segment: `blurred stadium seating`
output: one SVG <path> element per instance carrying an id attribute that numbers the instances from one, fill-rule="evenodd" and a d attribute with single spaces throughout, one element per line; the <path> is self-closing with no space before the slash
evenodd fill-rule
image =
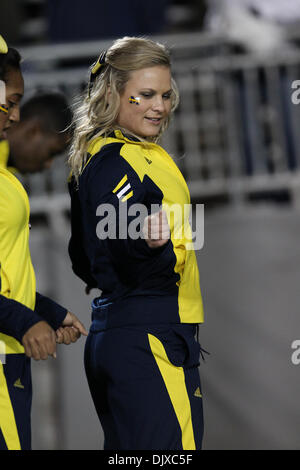
<path id="1" fill-rule="evenodd" d="M 181 93 L 181 105 L 163 142 L 178 163 L 188 181 L 192 197 L 206 199 L 217 197 L 229 199 L 239 204 L 256 196 L 291 199 L 297 204 L 299 180 L 300 146 L 298 127 L 300 116 L 300 107 L 292 103 L 292 84 L 300 75 L 300 50 L 279 50 L 276 55 L 263 57 L 250 54 L 236 54 L 224 39 L 207 34 L 191 33 L 193 34 L 163 36 L 162 40 L 173 49 L 174 73 Z M 61 89 L 71 100 L 84 89 L 87 78 L 87 69 L 101 51 L 109 45 L 110 41 L 96 41 L 76 45 L 40 46 L 23 48 L 26 94 L 46 88 Z M 28 182 L 30 193 L 55 197 L 65 192 L 65 176 L 68 168 L 55 167 L 47 176 L 30 178 Z"/>

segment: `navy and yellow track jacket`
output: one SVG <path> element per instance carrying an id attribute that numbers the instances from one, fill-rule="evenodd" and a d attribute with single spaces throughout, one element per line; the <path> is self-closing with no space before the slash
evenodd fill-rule
<path id="1" fill-rule="evenodd" d="M 70 183 L 72 236 L 69 245 L 69 252 L 72 262 L 73 271 L 90 287 L 98 287 L 102 292 L 101 299 L 104 298 L 109 306 L 108 326 L 119 326 L 138 323 L 199 323 L 203 321 L 203 310 L 197 262 L 194 250 L 187 249 L 187 243 L 191 241 L 184 231 L 183 236 L 178 236 L 178 226 L 183 225 L 167 210 L 176 204 L 182 207 L 191 203 L 188 188 L 182 174 L 170 156 L 157 144 L 141 142 L 126 137 L 118 130 L 108 137 L 99 137 L 91 141 L 88 150 L 89 158 L 79 178 L 78 187 L 72 179 Z M 120 213 L 126 203 L 128 214 L 135 204 L 144 204 L 150 214 L 152 204 L 163 207 L 167 214 L 170 227 L 171 238 L 162 248 L 151 249 L 143 238 L 120 237 L 119 228 L 124 233 Z M 101 210 L 107 204 L 114 208 L 116 216 L 116 237 L 99 238 L 97 234 L 99 225 L 110 220 L 108 214 Z M 128 228 L 135 218 L 131 213 L 126 221 Z"/>
<path id="2" fill-rule="evenodd" d="M 5 345 L 5 354 L 16 354 L 25 352 L 21 342 L 23 336 L 29 328 L 39 321 L 46 320 L 55 330 L 61 325 L 67 313 L 67 310 L 48 298 L 36 292 L 36 282 L 29 249 L 29 220 L 30 210 L 28 196 L 22 185 L 14 175 L 6 168 L 8 147 L 3 140 L 0 149 L 0 271 L 0 339 Z"/>

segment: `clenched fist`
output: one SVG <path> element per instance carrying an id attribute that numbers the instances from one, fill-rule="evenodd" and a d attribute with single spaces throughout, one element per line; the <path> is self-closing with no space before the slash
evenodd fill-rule
<path id="1" fill-rule="evenodd" d="M 70 312 L 68 312 L 63 322 L 61 327 L 56 331 L 56 342 L 60 344 L 62 343 L 68 345 L 75 342 L 80 338 L 81 334 L 87 336 L 88 334 L 84 326 L 74 314 Z"/>
<path id="2" fill-rule="evenodd" d="M 143 232 L 144 238 L 146 242 L 150 248 L 158 248 L 162 246 L 167 243 L 170 238 L 170 228 L 168 223 L 167 216 L 164 210 L 162 210 L 146 217 L 144 223 L 143 228 Z"/>

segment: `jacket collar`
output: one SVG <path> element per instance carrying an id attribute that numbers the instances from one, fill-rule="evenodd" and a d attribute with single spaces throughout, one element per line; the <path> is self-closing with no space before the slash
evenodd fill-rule
<path id="1" fill-rule="evenodd" d="M 5 169 L 6 169 L 16 176 L 17 174 L 18 176 L 18 171 L 15 167 L 9 166 L 9 155 L 10 151 L 9 144 L 8 140 L 1 140 L 0 143 L 0 168 Z"/>
<path id="2" fill-rule="evenodd" d="M 1 140 L 0 143 L 0 167 L 6 169 L 9 155 L 9 144 L 7 140 Z"/>
<path id="3" fill-rule="evenodd" d="M 118 130 L 115 130 L 108 136 L 113 137 L 119 139 L 133 142 L 142 143 L 144 142 L 135 137 L 122 132 L 120 129 L 116 129 Z"/>

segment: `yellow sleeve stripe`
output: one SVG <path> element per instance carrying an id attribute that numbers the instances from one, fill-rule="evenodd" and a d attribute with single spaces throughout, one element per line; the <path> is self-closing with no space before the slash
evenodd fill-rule
<path id="1" fill-rule="evenodd" d="M 112 192 L 115 193 L 120 189 L 127 180 L 128 179 L 126 174 L 117 185 Z"/>
<path id="2" fill-rule="evenodd" d="M 8 449 L 9 450 L 21 450 L 21 447 L 14 414 L 14 413 L 7 386 L 7 384 L 3 369 L 2 363 L 0 361 L 0 420 L 1 430 Z"/>
<path id="3" fill-rule="evenodd" d="M 124 202 L 129 199 L 129 198 L 133 196 L 133 191 L 130 191 L 128 194 L 121 199 L 121 202 Z"/>
<path id="4" fill-rule="evenodd" d="M 182 367 L 175 366 L 169 361 L 163 345 L 155 336 L 148 334 L 148 338 L 151 350 L 155 359 L 166 387 L 175 412 L 182 432 L 182 440 L 183 450 L 196 450 L 192 421 L 191 407 L 186 387 L 184 371 Z"/>

